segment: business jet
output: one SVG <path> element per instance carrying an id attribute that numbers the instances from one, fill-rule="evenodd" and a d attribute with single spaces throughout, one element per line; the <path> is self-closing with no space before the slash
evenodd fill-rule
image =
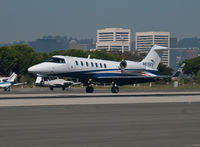
<path id="1" fill-rule="evenodd" d="M 155 44 L 151 49 L 147 55 L 141 62 L 137 62 L 126 60 L 124 60 L 124 56 L 122 51 L 122 61 L 118 62 L 105 60 L 87 58 L 83 58 L 67 56 L 61 56 L 57 55 L 52 57 L 48 60 L 42 63 L 33 66 L 28 69 L 29 72 L 37 74 L 52 76 L 58 76 L 74 78 L 79 79 L 79 81 L 83 83 L 86 87 L 86 92 L 91 94 L 94 90 L 92 85 L 95 83 L 107 84 L 108 83 L 112 84 L 111 93 L 118 93 L 119 91 L 118 85 L 119 86 L 130 84 L 142 83 L 149 82 L 153 82 L 160 78 L 164 78 L 167 76 L 162 76 L 158 74 L 157 68 L 161 60 L 157 51 L 158 50 L 165 50 L 169 48 L 160 46 L 156 45 Z"/>
<path id="2" fill-rule="evenodd" d="M 53 91 L 55 87 L 56 88 L 62 88 L 63 91 L 67 88 L 73 85 L 81 84 L 78 82 L 68 81 L 58 77 L 52 76 L 48 77 L 44 77 L 44 76 L 38 74 L 36 79 L 35 84 L 36 86 L 49 87 L 50 90 Z"/>
<path id="3" fill-rule="evenodd" d="M 11 73 L 13 74 L 9 77 L 1 77 L 0 80 L 0 88 L 3 88 L 5 92 L 6 91 L 10 91 L 10 87 L 13 86 L 24 85 L 27 83 L 15 83 L 14 81 L 17 76 L 17 74 L 15 73 Z"/>

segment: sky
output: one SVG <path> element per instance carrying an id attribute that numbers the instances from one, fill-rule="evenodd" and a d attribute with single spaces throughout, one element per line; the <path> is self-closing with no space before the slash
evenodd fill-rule
<path id="1" fill-rule="evenodd" d="M 96 30 L 109 27 L 117 27 L 131 29 L 132 33 L 132 41 L 134 38 L 135 32 L 152 31 L 166 31 L 170 32 L 172 37 L 176 37 L 179 39 L 190 37 L 200 37 L 200 0 L 0 0 L 0 43 L 5 43 L 15 41 L 32 41 L 43 36 L 52 35 L 58 35 L 62 36 L 75 37 L 79 39 L 87 38 L 96 39 Z"/>

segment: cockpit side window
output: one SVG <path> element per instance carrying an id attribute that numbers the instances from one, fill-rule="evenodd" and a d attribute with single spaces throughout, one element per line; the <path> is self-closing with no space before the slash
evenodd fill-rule
<path id="1" fill-rule="evenodd" d="M 62 58 L 53 57 L 48 60 L 46 62 L 59 63 L 65 63 L 65 60 Z"/>

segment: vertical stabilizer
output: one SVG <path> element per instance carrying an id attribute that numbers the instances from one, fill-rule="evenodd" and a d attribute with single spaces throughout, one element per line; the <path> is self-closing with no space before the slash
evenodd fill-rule
<path id="1" fill-rule="evenodd" d="M 35 85 L 42 85 L 44 83 L 44 79 L 42 75 L 37 74 L 37 79 L 36 77 Z"/>
<path id="2" fill-rule="evenodd" d="M 180 75 L 183 71 L 183 69 L 185 65 L 185 63 L 184 63 L 178 68 L 177 72 L 172 76 L 175 77 L 179 77 Z"/>
<path id="3" fill-rule="evenodd" d="M 154 45 L 149 52 L 145 58 L 141 61 L 143 65 L 149 68 L 156 69 L 157 69 L 158 66 L 161 60 L 161 59 L 157 52 L 156 51 L 156 50 L 169 49 L 166 47 L 155 45 Z"/>
<path id="4" fill-rule="evenodd" d="M 10 82 L 14 82 L 14 81 L 17 76 L 17 74 L 15 73 L 11 73 L 13 74 L 9 77 L 8 81 Z"/>

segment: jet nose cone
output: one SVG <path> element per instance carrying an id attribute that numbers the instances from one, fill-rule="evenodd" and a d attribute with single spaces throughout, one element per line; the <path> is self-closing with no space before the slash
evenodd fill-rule
<path id="1" fill-rule="evenodd" d="M 37 71 L 35 67 L 36 66 L 31 66 L 33 67 L 28 68 L 28 72 L 35 73 Z"/>
<path id="2" fill-rule="evenodd" d="M 40 65 L 41 64 L 36 64 L 38 65 L 30 66 L 32 67 L 28 68 L 28 72 L 35 73 L 37 73 L 41 71 L 42 69 Z"/>
<path id="3" fill-rule="evenodd" d="M 39 63 L 41 64 L 37 64 L 29 68 L 28 67 L 28 72 L 30 72 L 36 74 L 47 74 L 53 71 L 51 70 L 52 69 L 50 64 L 50 66 L 46 63 Z"/>

